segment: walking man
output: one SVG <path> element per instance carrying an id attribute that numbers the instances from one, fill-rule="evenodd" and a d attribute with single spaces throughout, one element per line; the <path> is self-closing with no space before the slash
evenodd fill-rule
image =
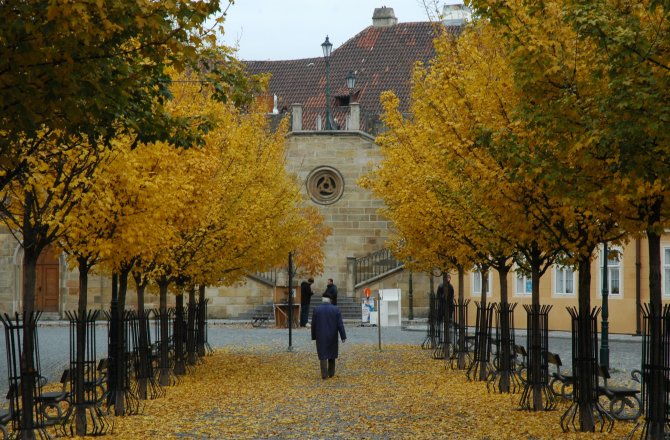
<path id="1" fill-rule="evenodd" d="M 308 326 L 309 316 L 309 310 L 311 299 L 313 293 L 311 289 L 314 279 L 310 277 L 307 281 L 303 281 L 300 286 L 301 300 L 300 325 L 300 327 L 304 327 Z"/>
<path id="2" fill-rule="evenodd" d="M 338 356 L 338 334 L 343 344 L 346 339 L 346 334 L 343 323 L 341 313 L 337 307 L 331 303 L 331 298 L 324 295 L 322 298 L 322 304 L 315 308 L 312 317 L 311 338 L 316 341 L 317 354 L 320 362 L 320 367 L 322 379 L 335 376 L 335 360 Z"/>

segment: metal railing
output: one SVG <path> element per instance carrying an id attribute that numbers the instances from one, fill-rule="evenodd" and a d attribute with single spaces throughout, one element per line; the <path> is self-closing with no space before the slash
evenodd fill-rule
<path id="1" fill-rule="evenodd" d="M 257 272 L 247 275 L 251 278 L 264 283 L 270 286 L 276 286 L 278 277 L 278 269 L 274 269 L 269 271 L 263 272 Z"/>
<path id="2" fill-rule="evenodd" d="M 403 267 L 403 263 L 399 260 L 395 258 L 390 249 L 382 249 L 366 256 L 356 259 L 355 266 L 355 284 L 358 285 L 362 283 L 381 276 L 397 269 Z"/>

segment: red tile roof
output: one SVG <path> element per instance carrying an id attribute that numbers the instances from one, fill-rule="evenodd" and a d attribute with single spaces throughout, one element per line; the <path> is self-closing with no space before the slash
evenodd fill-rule
<path id="1" fill-rule="evenodd" d="M 336 96 L 348 97 L 345 78 L 350 70 L 356 73 L 355 100 L 360 103 L 362 120 L 376 118 L 382 111 L 380 95 L 383 91 L 393 90 L 400 99 L 402 111 L 406 111 L 409 106 L 412 69 L 417 61 L 427 62 L 435 53 L 432 41 L 437 34 L 439 25 L 429 22 L 400 23 L 387 27 L 368 27 L 336 49 L 331 52 L 330 71 L 331 111 L 343 127 L 344 115 L 348 114 L 348 107 L 337 107 Z M 247 61 L 247 68 L 250 73 L 272 73 L 268 93 L 278 95 L 278 109 L 285 107 L 289 112 L 293 103 L 301 103 L 303 107 L 303 129 L 314 129 L 317 113 L 324 119 L 325 107 L 325 62 L 322 56 L 305 59 L 282 61 Z"/>

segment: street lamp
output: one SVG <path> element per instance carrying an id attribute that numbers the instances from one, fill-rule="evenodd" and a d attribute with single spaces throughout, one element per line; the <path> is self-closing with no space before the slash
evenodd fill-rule
<path id="1" fill-rule="evenodd" d="M 353 71 L 349 71 L 346 77 L 346 82 L 349 93 L 350 103 L 351 101 L 351 96 L 356 83 L 356 76 L 354 72 Z"/>
<path id="2" fill-rule="evenodd" d="M 608 322 L 609 313 L 608 310 L 608 296 L 609 292 L 608 281 L 608 246 L 606 241 L 603 245 L 602 290 L 601 294 L 602 298 L 602 311 L 601 334 L 600 363 L 608 368 L 609 368 L 609 359 Z"/>
<path id="3" fill-rule="evenodd" d="M 330 41 L 327 35 L 325 41 L 321 45 L 323 52 L 325 62 L 326 70 L 325 98 L 326 100 L 325 119 L 326 117 L 325 126 L 325 130 L 331 130 L 332 128 L 330 120 L 330 101 L 329 78 L 330 70 L 329 66 L 329 62 L 332 49 L 332 43 L 328 42 Z"/>

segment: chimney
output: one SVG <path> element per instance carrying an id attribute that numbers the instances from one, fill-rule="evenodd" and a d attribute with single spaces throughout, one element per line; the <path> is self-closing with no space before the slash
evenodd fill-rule
<path id="1" fill-rule="evenodd" d="M 348 130 L 356 131 L 360 130 L 360 104 L 356 102 L 352 102 L 350 105 L 350 112 L 349 119 Z"/>
<path id="2" fill-rule="evenodd" d="M 373 21 L 373 26 L 377 28 L 389 27 L 397 24 L 397 19 L 394 13 L 393 8 L 388 8 L 384 6 L 380 8 L 375 8 L 372 19 Z"/>
<path id="3" fill-rule="evenodd" d="M 302 126 L 303 110 L 302 104 L 298 103 L 294 103 L 292 106 L 292 131 L 294 132 L 302 130 Z"/>

